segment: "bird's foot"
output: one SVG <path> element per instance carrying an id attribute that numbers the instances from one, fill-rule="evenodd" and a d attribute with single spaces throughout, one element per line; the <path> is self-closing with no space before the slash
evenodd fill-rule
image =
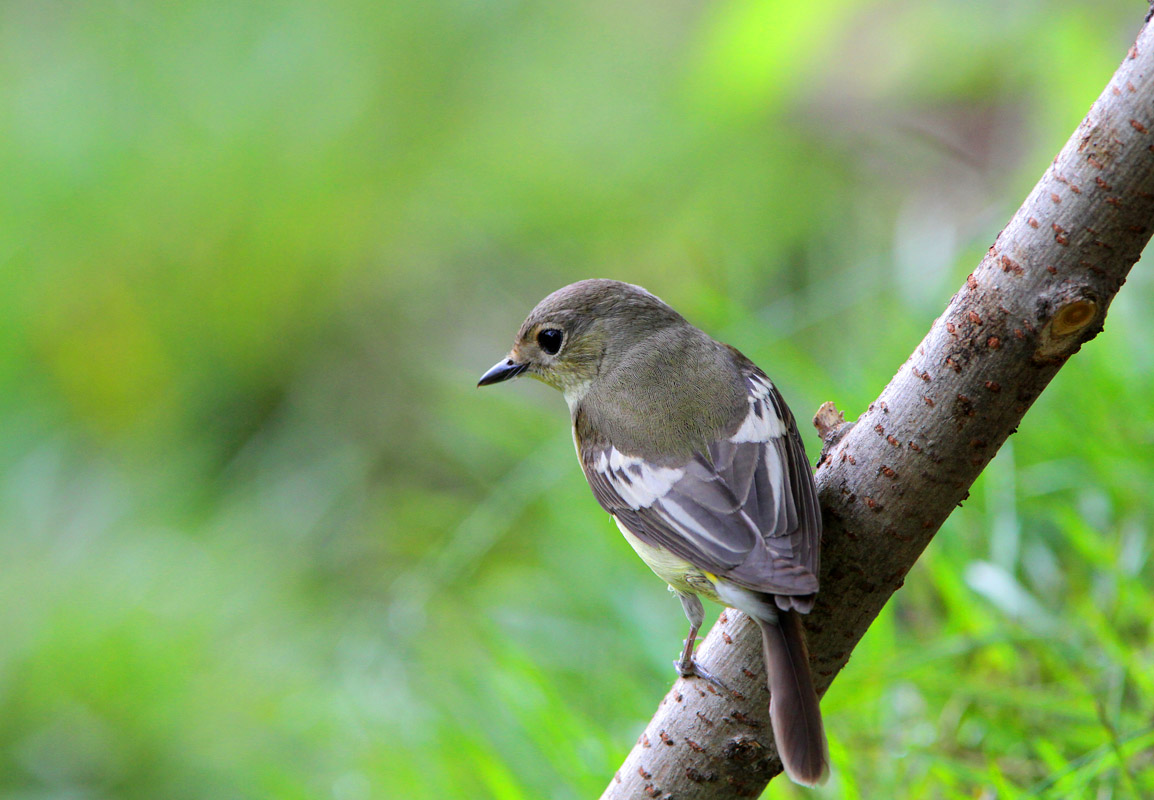
<path id="1" fill-rule="evenodd" d="M 705 680 L 724 692 L 732 694 L 732 690 L 722 681 L 701 665 L 695 655 L 688 658 L 681 658 L 673 662 L 675 668 L 680 676 L 687 679 L 696 677 Z"/>

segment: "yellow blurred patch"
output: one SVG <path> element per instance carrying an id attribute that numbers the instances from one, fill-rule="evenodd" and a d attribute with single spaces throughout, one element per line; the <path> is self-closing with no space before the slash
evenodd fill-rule
<path id="1" fill-rule="evenodd" d="M 32 333 L 34 348 L 50 378 L 55 382 L 69 411 L 85 426 L 100 434 L 114 434 L 149 425 L 171 415 L 174 396 L 172 363 L 126 282 L 118 276 L 92 280 L 75 281 L 78 274 L 91 279 L 93 271 L 69 272 L 70 282 L 58 281 L 47 289 L 41 297 L 42 311 Z"/>

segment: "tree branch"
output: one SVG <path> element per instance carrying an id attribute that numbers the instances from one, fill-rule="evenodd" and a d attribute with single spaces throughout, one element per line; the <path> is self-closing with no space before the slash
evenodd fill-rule
<path id="1" fill-rule="evenodd" d="M 1150 237 L 1154 213 L 1154 27 L 1147 25 L 1098 100 L 991 248 L 884 391 L 852 427 L 825 413 L 819 422 L 828 443 L 815 472 L 824 511 L 823 566 L 817 606 L 805 620 L 816 687 L 822 693 L 847 662 L 850 653 L 946 518 L 1066 360 L 1101 330 L 1107 309 Z M 781 769 L 772 741 L 758 629 L 738 612 L 726 610 L 699 649 L 700 660 L 734 691 L 727 695 L 698 680 L 678 680 L 603 795 L 603 800 L 644 797 L 688 799 L 756 797 Z"/>

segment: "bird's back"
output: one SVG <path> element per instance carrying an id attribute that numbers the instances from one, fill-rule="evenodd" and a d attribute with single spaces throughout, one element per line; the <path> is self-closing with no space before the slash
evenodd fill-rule
<path id="1" fill-rule="evenodd" d="M 622 452 L 660 464 L 683 463 L 698 453 L 707 453 L 711 443 L 732 433 L 731 428 L 745 416 L 747 405 L 744 381 L 726 347 L 695 328 L 685 326 L 660 330 L 637 343 L 627 356 L 628 367 L 613 366 L 594 382 L 579 407 L 586 427 Z M 693 364 L 693 370 L 675 369 L 674 364 Z M 651 424 L 656 419 L 662 420 L 662 425 Z"/>

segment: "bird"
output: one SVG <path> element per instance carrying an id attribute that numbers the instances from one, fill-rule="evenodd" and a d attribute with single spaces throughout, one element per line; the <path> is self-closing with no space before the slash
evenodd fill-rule
<path id="1" fill-rule="evenodd" d="M 581 467 L 597 501 L 613 518 L 629 544 L 680 600 L 691 627 L 676 666 L 680 675 L 718 681 L 693 657 L 694 642 L 705 615 L 701 597 L 744 611 L 759 626 L 770 694 L 769 715 L 778 752 L 788 778 L 807 787 L 824 783 L 829 774 L 828 746 L 800 617 L 812 609 L 817 595 L 822 521 L 814 478 L 794 417 L 769 377 L 737 349 L 713 339 L 656 296 L 638 286 L 616 280 L 592 279 L 569 284 L 541 300 L 520 326 L 509 354 L 482 375 L 477 386 L 486 386 L 528 375 L 561 391 L 570 410 L 573 438 Z"/>

